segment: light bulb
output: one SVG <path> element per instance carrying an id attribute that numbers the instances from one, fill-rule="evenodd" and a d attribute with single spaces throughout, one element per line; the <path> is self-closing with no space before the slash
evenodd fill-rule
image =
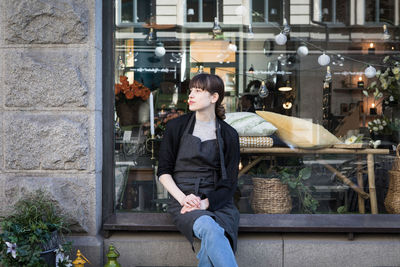
<path id="1" fill-rule="evenodd" d="M 375 77 L 376 73 L 376 69 L 372 66 L 370 66 L 366 68 L 364 72 L 366 77 L 368 78 L 372 78 Z"/>
<path id="2" fill-rule="evenodd" d="M 236 52 L 237 50 L 237 46 L 230 41 L 229 40 L 228 50 L 232 52 Z"/>
<path id="3" fill-rule="evenodd" d="M 371 42 L 369 45 L 370 48 L 373 48 L 374 47 L 374 43 Z"/>
<path id="4" fill-rule="evenodd" d="M 269 91 L 266 86 L 265 84 L 265 80 L 264 82 L 263 80 L 258 93 L 261 98 L 265 98 L 269 95 Z"/>
<path id="5" fill-rule="evenodd" d="M 278 45 L 282 45 L 286 44 L 287 40 L 287 36 L 285 34 L 281 33 L 279 33 L 279 34 L 275 36 L 275 41 Z"/>
<path id="6" fill-rule="evenodd" d="M 297 50 L 297 54 L 300 56 L 307 56 L 309 51 L 308 50 L 307 46 L 303 45 L 301 46 L 299 46 Z"/>
<path id="7" fill-rule="evenodd" d="M 216 35 L 220 35 L 222 33 L 222 29 L 219 24 L 218 19 L 216 16 L 214 19 L 214 24 L 212 30 L 212 31 L 214 35 L 214 38 Z"/>
<path id="8" fill-rule="evenodd" d="M 162 43 L 158 43 L 156 49 L 155 47 L 155 51 L 154 51 L 156 56 L 159 57 L 163 57 L 165 55 L 166 51 L 166 50 L 163 45 Z"/>
<path id="9" fill-rule="evenodd" d="M 373 109 L 375 107 L 375 103 L 372 103 L 371 106 Z"/>
<path id="10" fill-rule="evenodd" d="M 319 56 L 318 61 L 318 62 L 321 66 L 325 66 L 329 64 L 330 62 L 330 57 L 324 53 L 323 54 Z"/>
<path id="11" fill-rule="evenodd" d="M 288 102 L 283 103 L 283 108 L 286 109 L 290 109 L 292 107 L 292 103 L 290 101 L 286 101 Z"/>

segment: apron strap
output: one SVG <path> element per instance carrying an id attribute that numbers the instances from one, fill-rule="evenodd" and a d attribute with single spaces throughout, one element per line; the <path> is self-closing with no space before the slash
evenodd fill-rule
<path id="1" fill-rule="evenodd" d="M 217 143 L 219 150 L 220 159 L 221 169 L 222 180 L 223 180 L 227 179 L 227 175 L 225 165 L 224 155 L 222 147 L 222 143 L 221 128 L 220 124 L 218 122 L 218 118 L 216 118 L 216 127 Z"/>

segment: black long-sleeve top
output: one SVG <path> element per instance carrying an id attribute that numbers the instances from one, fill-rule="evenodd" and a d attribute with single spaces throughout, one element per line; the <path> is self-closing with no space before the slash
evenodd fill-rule
<path id="1" fill-rule="evenodd" d="M 217 118 L 219 123 L 221 126 L 221 134 L 223 141 L 223 149 L 227 178 L 225 181 L 220 177 L 216 185 L 216 189 L 210 192 L 205 196 L 209 201 L 209 206 L 208 210 L 213 211 L 217 210 L 225 205 L 232 198 L 237 186 L 238 168 L 240 157 L 239 137 L 235 129 L 222 120 Z M 191 117 L 196 115 L 192 112 L 181 116 L 168 122 L 160 148 L 159 153 L 158 177 L 164 174 L 169 174 L 173 177 L 174 170 L 181 137 L 182 137 L 185 128 Z M 193 134 L 194 122 L 188 133 Z"/>

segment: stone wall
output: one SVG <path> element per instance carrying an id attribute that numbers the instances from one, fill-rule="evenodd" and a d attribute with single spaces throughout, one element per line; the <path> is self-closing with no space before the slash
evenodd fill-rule
<path id="1" fill-rule="evenodd" d="M 61 206 L 73 225 L 73 231 L 80 234 L 79 243 L 85 252 L 84 246 L 92 249 L 88 256 L 96 264 L 101 259 L 102 243 L 97 236 L 101 225 L 101 122 L 102 107 L 101 102 L 101 24 L 101 1 L 95 0 L 22 0 L 16 1 L 0 0 L 0 197 L 0 215 L 6 215 L 12 205 L 25 194 L 39 188 L 43 188 L 50 192 L 53 199 Z"/>

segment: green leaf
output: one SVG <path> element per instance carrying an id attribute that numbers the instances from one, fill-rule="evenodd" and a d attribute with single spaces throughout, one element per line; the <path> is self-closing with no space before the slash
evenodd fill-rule
<path id="1" fill-rule="evenodd" d="M 299 176 L 304 180 L 306 180 L 310 178 L 311 176 L 311 168 L 307 167 L 302 169 L 301 169 L 299 173 Z"/>

